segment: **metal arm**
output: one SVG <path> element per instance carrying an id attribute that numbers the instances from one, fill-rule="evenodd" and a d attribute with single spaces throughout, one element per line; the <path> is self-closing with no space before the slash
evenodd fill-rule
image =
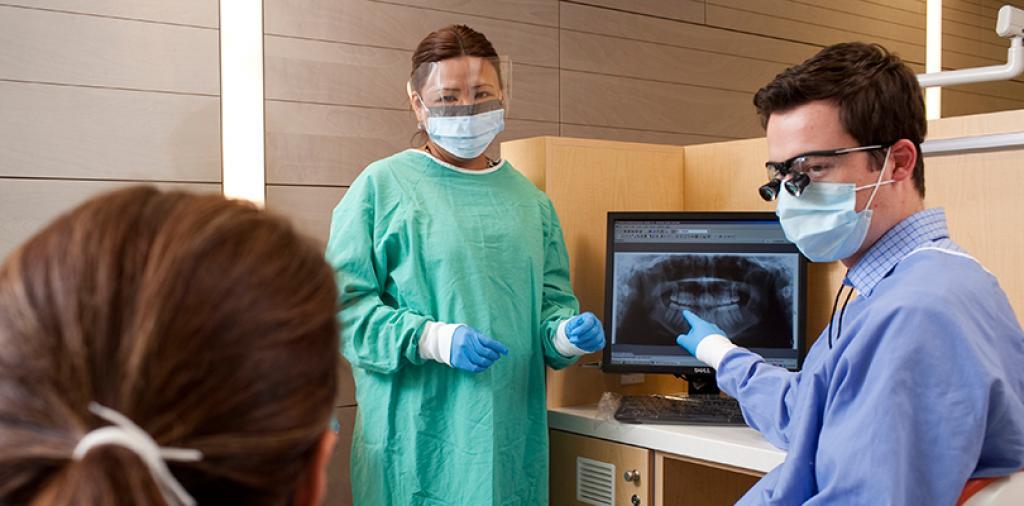
<path id="1" fill-rule="evenodd" d="M 1006 64 L 1000 65 L 968 69 L 918 74 L 919 83 L 923 87 L 947 86 L 1013 79 L 1024 72 L 1024 10 L 1006 4 L 998 12 L 996 31 L 999 36 L 1011 39 Z"/>

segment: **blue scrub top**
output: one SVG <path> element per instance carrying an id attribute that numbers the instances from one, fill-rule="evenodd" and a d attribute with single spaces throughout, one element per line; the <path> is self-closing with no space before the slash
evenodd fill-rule
<path id="1" fill-rule="evenodd" d="M 850 271 L 843 283 L 858 290 L 843 316 L 842 334 L 830 347 L 824 330 L 809 352 L 801 372 L 793 372 L 766 364 L 758 355 L 739 347 L 725 354 L 717 372 L 720 388 L 740 401 L 746 420 L 775 446 L 788 451 L 785 461 L 750 489 L 738 504 L 955 504 L 968 478 L 1004 476 L 1024 468 L 1024 335 L 1004 292 L 993 275 L 949 239 L 943 210 L 930 208 L 905 219 L 885 234 Z"/>

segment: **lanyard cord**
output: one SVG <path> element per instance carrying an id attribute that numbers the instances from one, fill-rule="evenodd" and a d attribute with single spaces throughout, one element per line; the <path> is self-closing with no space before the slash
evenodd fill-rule
<path id="1" fill-rule="evenodd" d="M 839 300 L 846 286 L 842 284 L 836 295 L 832 309 L 829 322 L 828 329 L 829 348 L 832 349 L 833 345 L 832 329 L 835 318 L 836 311 L 838 307 Z M 841 335 L 842 327 L 842 322 L 848 302 L 852 296 L 854 290 L 852 286 L 846 296 L 839 314 L 839 318 L 835 340 L 838 340 Z"/>

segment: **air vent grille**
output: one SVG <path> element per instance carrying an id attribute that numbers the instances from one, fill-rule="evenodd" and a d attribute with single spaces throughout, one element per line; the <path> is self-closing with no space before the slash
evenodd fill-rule
<path id="1" fill-rule="evenodd" d="M 615 465 L 581 457 L 577 457 L 576 466 L 576 497 L 577 501 L 587 504 L 598 506 L 614 506 L 615 496 Z"/>

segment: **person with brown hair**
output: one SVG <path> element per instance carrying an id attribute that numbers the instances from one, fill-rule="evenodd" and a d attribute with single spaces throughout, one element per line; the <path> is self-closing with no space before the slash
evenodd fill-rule
<path id="1" fill-rule="evenodd" d="M 336 438 L 329 428 L 335 395 L 338 354 L 337 292 L 333 274 L 316 247 L 299 236 L 290 225 L 251 206 L 212 195 L 201 196 L 137 186 L 93 199 L 60 217 L 13 252 L 0 267 L 0 503 L 43 505 L 144 505 L 183 504 L 318 505 L 324 492 L 324 469 Z"/>
<path id="2" fill-rule="evenodd" d="M 739 504 L 954 504 L 969 478 L 1004 476 L 1024 468 L 1024 333 L 998 281 L 977 261 L 950 239 L 943 209 L 924 209 L 924 166 L 919 149 L 926 133 L 923 96 L 914 72 L 896 56 L 876 44 L 846 43 L 829 46 L 808 60 L 786 70 L 755 94 L 754 102 L 767 132 L 769 182 L 759 190 L 767 200 L 778 198 L 777 214 L 787 237 L 813 262 L 841 261 L 848 270 L 834 303 L 832 318 L 811 349 L 799 373 L 767 364 L 759 355 L 733 345 L 718 326 L 687 313 L 692 329 L 677 339 L 680 345 L 716 369 L 719 387 L 738 400 L 748 423 L 787 454 L 785 461 L 756 484 Z M 846 299 L 836 315 L 844 290 Z"/>
<path id="3" fill-rule="evenodd" d="M 592 313 L 578 314 L 579 306 L 569 284 L 568 260 L 559 222 L 550 200 L 506 161 L 489 159 L 484 152 L 503 128 L 508 95 L 495 48 L 483 35 L 465 26 L 455 24 L 430 33 L 415 49 L 407 92 L 421 131 L 427 135 L 423 144 L 371 164 L 354 182 L 334 211 L 327 256 L 339 277 L 344 355 L 352 363 L 359 408 L 354 432 L 351 459 L 353 497 L 358 505 L 540 505 L 548 502 L 548 450 L 545 367 L 562 368 L 605 345 L 602 325 Z"/>

